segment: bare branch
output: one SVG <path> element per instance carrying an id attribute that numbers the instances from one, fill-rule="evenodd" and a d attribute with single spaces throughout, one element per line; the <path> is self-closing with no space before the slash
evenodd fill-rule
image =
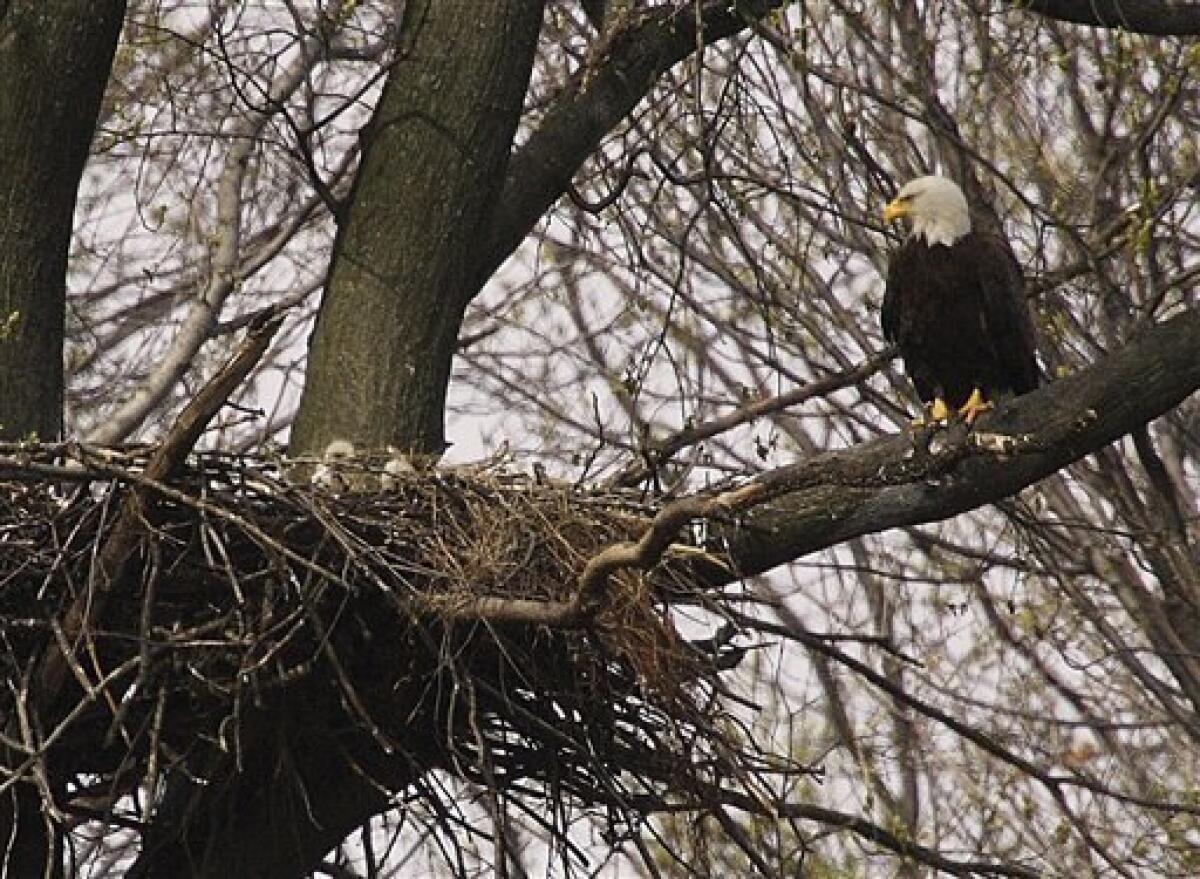
<path id="1" fill-rule="evenodd" d="M 582 625 L 602 602 L 608 578 L 620 569 L 649 569 L 659 562 L 686 523 L 706 518 L 724 530 L 730 564 L 701 551 L 687 559 L 712 585 L 758 574 L 802 556 L 864 534 L 938 520 L 1002 499 L 1159 417 L 1200 387 L 1200 312 L 1186 312 L 1146 332 L 1135 343 L 1081 373 L 1024 396 L 986 422 L 987 433 L 951 433 L 939 451 L 914 454 L 911 436 L 898 435 L 833 452 L 762 474 L 742 486 L 705 497 L 687 497 L 663 507 L 637 542 L 612 545 L 591 558 L 580 575 L 577 593 L 570 602 L 545 602 L 478 596 L 451 609 L 450 616 L 568 627 Z"/>
<path id="2" fill-rule="evenodd" d="M 1116 29 L 1157 36 L 1189 36 L 1200 35 L 1200 6 L 1190 2 L 1181 3 L 1174 0 L 1009 0 L 1010 5 L 1022 11 L 1030 11 L 1054 20 L 1103 28 Z"/>
<path id="3" fill-rule="evenodd" d="M 218 188 L 211 271 L 203 289 L 190 306 L 170 347 L 157 366 L 140 385 L 138 389 L 88 435 L 87 442 L 103 445 L 115 444 L 130 436 L 153 410 L 158 407 L 194 363 L 197 351 L 215 335 L 222 307 L 244 278 L 239 273 L 239 259 L 244 246 L 242 230 L 243 187 L 259 137 L 271 119 L 283 111 L 285 100 L 304 84 L 313 67 L 324 58 L 325 43 L 318 35 L 312 35 L 305 39 L 291 64 L 272 85 L 261 107 L 254 108 L 238 121 L 228 136 L 231 144 Z M 293 223 L 301 223 L 308 213 L 301 213 Z M 287 234 L 291 224 L 284 222 L 280 228 Z"/>
<path id="4" fill-rule="evenodd" d="M 725 529 L 734 568 L 747 577 L 856 536 L 947 518 L 1013 494 L 1169 411 L 1200 388 L 1200 312 L 1187 311 L 1142 333 L 1132 344 L 1084 371 L 1019 398 L 984 424 L 986 431 L 1023 438 L 1015 455 L 990 454 L 964 438 L 933 454 L 910 456 L 911 442 L 908 436 L 894 436 L 822 455 L 764 474 L 743 487 L 735 509 L 751 510 L 736 527 Z M 710 574 L 717 583 L 729 580 L 728 572 L 716 567 Z"/>
<path id="5" fill-rule="evenodd" d="M 486 279 L 522 241 L 548 208 L 569 189 L 572 177 L 608 132 L 637 105 L 664 72 L 696 51 L 698 44 L 715 42 L 740 33 L 762 16 L 784 5 L 784 0 L 705 0 L 698 11 L 688 8 L 681 12 L 667 5 L 640 15 L 606 35 L 594 52 L 594 61 L 578 72 L 557 98 L 538 129 L 512 157 L 491 226 L 495 231 L 482 251 L 477 273 Z"/>
<path id="6" fill-rule="evenodd" d="M 181 466 L 205 427 L 233 391 L 245 378 L 261 358 L 283 319 L 275 317 L 252 328 L 241 348 L 222 369 L 196 396 L 180 415 L 172 429 L 146 465 L 145 475 L 149 480 L 166 481 Z M 101 549 L 97 561 L 98 580 L 92 590 L 80 596 L 63 622 L 65 639 L 72 648 L 77 648 L 79 639 L 104 610 L 106 596 L 142 536 L 152 504 L 153 492 L 147 488 L 137 488 L 124 503 L 119 521 Z M 39 704 L 50 705 L 61 688 L 70 669 L 70 658 L 65 651 L 50 649 L 40 669 L 36 691 Z"/>
<path id="7" fill-rule="evenodd" d="M 849 370 L 801 385 L 783 394 L 752 401 L 725 415 L 679 431 L 654 444 L 649 452 L 655 466 L 666 462 L 679 451 L 759 418 L 800 404 L 816 397 L 823 396 L 866 380 L 895 356 L 894 348 L 889 347 Z M 614 484 L 622 486 L 635 486 L 650 476 L 650 468 L 646 463 L 639 461 L 633 463 L 614 478 Z"/>

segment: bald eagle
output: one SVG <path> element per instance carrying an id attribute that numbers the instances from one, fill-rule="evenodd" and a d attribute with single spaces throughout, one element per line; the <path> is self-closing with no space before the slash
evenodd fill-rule
<path id="1" fill-rule="evenodd" d="M 884 209 L 884 220 L 910 219 L 911 236 L 891 255 L 881 316 L 885 337 L 899 348 L 907 372 L 933 423 L 947 422 L 955 409 L 969 424 L 993 406 L 996 395 L 1028 393 L 1038 385 L 1033 322 L 1025 298 L 1022 272 L 1006 241 L 972 227 L 967 201 L 958 185 L 943 176 L 926 176 L 908 182 Z"/>

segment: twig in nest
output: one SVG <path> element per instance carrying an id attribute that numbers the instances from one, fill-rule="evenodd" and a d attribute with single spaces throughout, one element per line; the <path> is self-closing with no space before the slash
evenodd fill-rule
<path id="1" fill-rule="evenodd" d="M 282 322 L 282 317 L 277 316 L 253 326 L 239 350 L 187 405 L 148 462 L 143 475 L 149 480 L 166 482 L 178 471 L 208 423 L 259 361 Z M 103 612 L 107 597 L 126 563 L 140 542 L 152 518 L 152 490 L 136 485 L 125 499 L 117 522 L 96 559 L 93 584 L 72 605 L 63 621 L 63 632 L 73 648 Z M 71 665 L 71 658 L 57 645 L 50 645 L 37 674 L 35 692 L 38 705 L 49 706 L 57 698 Z"/>

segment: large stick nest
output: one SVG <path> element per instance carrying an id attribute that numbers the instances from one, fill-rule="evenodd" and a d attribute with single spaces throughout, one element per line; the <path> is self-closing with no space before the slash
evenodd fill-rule
<path id="1" fill-rule="evenodd" d="M 720 666 L 729 666 L 731 626 L 702 650 L 685 640 L 672 620 L 679 607 L 704 607 L 714 629 L 738 599 L 693 589 L 682 566 L 661 563 L 648 572 L 622 569 L 610 577 L 597 611 L 572 625 L 557 626 L 479 611 L 480 601 L 533 607 L 572 603 L 586 562 L 607 546 L 640 537 L 656 511 L 626 496 L 596 495 L 478 467 L 404 475 L 389 492 L 378 489 L 378 475 L 363 470 L 348 481 L 363 489 L 336 493 L 293 482 L 280 461 L 212 454 L 194 456 L 169 485 L 147 485 L 138 453 L 72 450 L 76 461 L 66 468 L 59 447 L 30 450 L 0 459 L 0 631 L 7 717 L 22 703 L 36 703 L 39 670 L 56 649 L 70 667 L 52 704 L 41 706 L 37 722 L 18 724 L 28 755 L 44 754 L 58 776 L 96 775 L 114 795 L 182 770 L 213 783 L 234 772 L 250 718 L 305 718 L 333 735 L 373 742 L 380 755 L 401 755 L 419 769 L 441 767 L 497 788 L 531 778 L 586 802 L 625 803 L 710 789 L 752 758 L 723 704 Z M 107 544 L 121 536 L 123 516 L 136 525 L 136 541 L 114 578 L 102 565 Z"/>

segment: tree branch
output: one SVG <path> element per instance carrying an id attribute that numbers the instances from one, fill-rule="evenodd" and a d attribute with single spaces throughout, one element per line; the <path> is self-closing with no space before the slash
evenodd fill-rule
<path id="1" fill-rule="evenodd" d="M 698 12 L 690 7 L 680 11 L 665 6 L 645 13 L 613 29 L 598 46 L 591 62 L 576 74 L 557 97 L 539 127 L 510 160 L 503 187 L 491 224 L 493 233 L 481 252 L 478 276 L 486 279 L 516 248 L 546 211 L 569 188 L 573 175 L 611 129 L 637 105 L 664 72 L 696 51 L 699 44 L 716 42 L 741 32 L 756 20 L 784 4 L 787 0 L 704 0 Z"/>
<path id="2" fill-rule="evenodd" d="M 980 425 L 984 440 L 999 433 L 1017 438 L 1015 454 L 999 454 L 966 437 L 951 439 L 943 450 L 924 456 L 913 456 L 909 436 L 899 435 L 824 454 L 762 475 L 739 490 L 743 498 L 731 509 L 747 511 L 739 523 L 724 530 L 730 558 L 740 576 L 751 576 L 862 534 L 941 520 L 1009 496 L 1171 410 L 1200 387 L 1200 311 L 1187 311 L 1138 335 L 1127 347 L 1075 375 L 1052 383 L 1003 407 Z M 727 582 L 730 573 L 717 565 L 707 575 L 711 582 Z"/>
<path id="3" fill-rule="evenodd" d="M 195 363 L 197 354 L 203 345 L 214 337 L 223 307 L 246 277 L 238 271 L 239 256 L 244 248 L 244 212 L 247 206 L 244 189 L 246 178 L 254 173 L 253 158 L 264 130 L 274 118 L 285 111 L 287 99 L 308 82 L 313 68 L 323 60 L 326 44 L 318 35 L 311 35 L 304 40 L 290 65 L 283 70 L 261 97 L 262 105 L 257 107 L 247 100 L 247 112 L 232 126 L 227 138 L 231 145 L 217 186 L 210 274 L 199 295 L 191 302 L 171 344 L 145 379 L 87 437 L 87 442 L 98 445 L 111 445 L 128 438 L 166 398 Z M 340 7 L 336 5 L 325 14 L 337 15 Z M 290 228 L 286 222 L 281 226 L 285 232 Z"/>
<path id="4" fill-rule="evenodd" d="M 896 348 L 889 346 L 851 369 L 803 384 L 779 395 L 753 400 L 728 413 L 699 424 L 686 427 L 652 444 L 647 451 L 649 460 L 635 460 L 613 478 L 612 485 L 630 487 L 637 485 L 652 475 L 651 463 L 656 467 L 666 463 L 673 456 L 682 450 L 764 416 L 788 409 L 814 398 L 825 396 L 868 379 L 896 356 Z"/>
<path id="5" fill-rule="evenodd" d="M 1127 31 L 1154 36 L 1189 36 L 1200 35 L 1200 5 L 1191 2 L 1183 3 L 1172 0 L 1009 0 L 1009 4 L 1022 11 L 1030 11 L 1051 19 L 1076 24 Z"/>
<path id="6" fill-rule="evenodd" d="M 982 861 L 955 861 L 935 849 L 922 845 L 898 835 L 881 826 L 854 815 L 806 803 L 794 802 L 783 804 L 781 812 L 789 816 L 811 821 L 830 827 L 846 829 L 897 854 L 914 860 L 954 876 L 999 876 L 1029 879 L 1041 875 L 1036 869 L 1026 868 L 1014 863 Z"/>
<path id="7" fill-rule="evenodd" d="M 848 831 L 893 853 L 954 876 L 994 876 L 1033 879 L 1040 875 L 1037 870 L 1016 864 L 996 861 L 958 861 L 933 848 L 927 847 L 857 815 L 826 808 L 805 802 L 788 801 L 765 804 L 742 792 L 729 787 L 716 784 L 702 787 L 694 792 L 702 804 L 720 803 L 752 814 L 775 817 L 785 816 L 815 823 L 834 830 Z M 646 813 L 680 811 L 679 805 L 651 794 L 640 798 L 625 798 L 621 805 L 632 805 Z M 723 808 L 712 809 L 714 815 L 747 856 L 753 856 L 755 850 L 739 841 L 733 820 Z M 780 875 L 774 872 L 763 872 L 764 876 Z"/>
<path id="8" fill-rule="evenodd" d="M 1022 397 L 987 418 L 970 434 L 960 428 L 939 434 L 941 449 L 917 454 L 909 435 L 895 435 L 817 456 L 761 475 L 741 486 L 714 495 L 685 497 L 661 509 L 637 542 L 614 544 L 592 557 L 581 572 L 574 598 L 559 602 L 479 596 L 439 612 L 452 617 L 567 627 L 585 624 L 602 604 L 609 576 L 621 569 L 650 569 L 661 560 L 682 528 L 691 521 L 708 519 L 720 530 L 726 558 L 699 551 L 684 554 L 682 561 L 711 586 L 757 574 L 860 535 L 944 519 L 1009 496 L 1164 414 L 1200 387 L 1200 312 L 1188 311 L 1147 330 L 1123 350 L 1074 375 Z"/>

